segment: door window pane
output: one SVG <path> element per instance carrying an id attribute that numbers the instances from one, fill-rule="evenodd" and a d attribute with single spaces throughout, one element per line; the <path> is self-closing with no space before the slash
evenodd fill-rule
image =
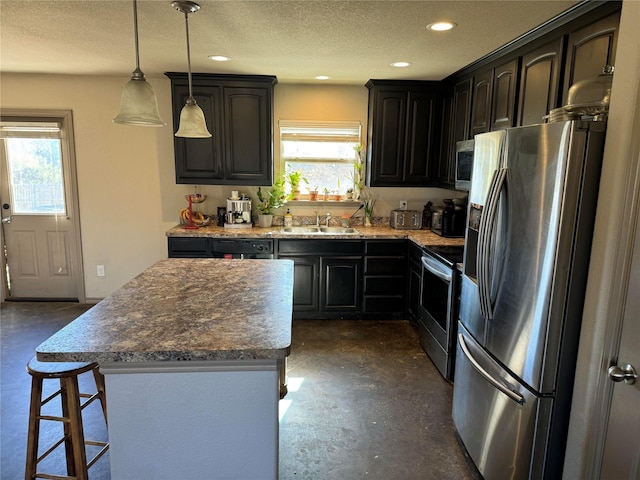
<path id="1" fill-rule="evenodd" d="M 8 173 L 11 198 L 11 209 L 13 214 L 66 214 L 62 163 L 61 140 L 57 138 L 15 138 L 5 138 Z"/>

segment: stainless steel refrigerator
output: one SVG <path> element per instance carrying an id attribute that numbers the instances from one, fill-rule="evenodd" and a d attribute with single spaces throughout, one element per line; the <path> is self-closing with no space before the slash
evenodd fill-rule
<path id="1" fill-rule="evenodd" d="M 569 121 L 516 128 L 476 135 L 463 268 L 453 403 L 453 419 L 460 437 L 474 462 L 486 480 L 560 478 L 564 456 L 572 390 L 598 190 L 606 124 L 602 122 Z"/>

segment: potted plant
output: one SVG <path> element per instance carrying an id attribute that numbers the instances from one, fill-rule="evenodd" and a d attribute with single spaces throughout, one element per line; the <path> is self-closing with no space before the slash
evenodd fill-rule
<path id="1" fill-rule="evenodd" d="M 345 199 L 348 200 L 352 200 L 353 198 L 353 188 L 348 188 L 345 193 Z"/>
<path id="2" fill-rule="evenodd" d="M 368 227 L 372 226 L 373 212 L 374 207 L 377 199 L 371 195 L 371 193 L 367 190 L 363 190 L 361 196 L 363 202 L 364 210 L 364 226 Z"/>
<path id="3" fill-rule="evenodd" d="M 298 200 L 300 193 L 299 187 L 302 180 L 308 185 L 308 180 L 302 176 L 302 173 L 300 169 L 296 169 L 298 170 L 291 171 L 286 174 L 286 177 L 290 186 L 290 195 L 293 200 Z"/>
<path id="4" fill-rule="evenodd" d="M 329 191 L 328 187 L 324 187 L 323 190 L 323 200 L 329 200 L 329 196 L 330 190 Z"/>
<path id="5" fill-rule="evenodd" d="M 364 177 L 365 153 L 364 147 L 361 145 L 357 145 L 354 149 L 356 153 L 356 158 L 354 164 L 353 179 L 354 187 L 353 198 L 358 199 L 364 187 Z"/>
<path id="6" fill-rule="evenodd" d="M 309 200 L 312 201 L 316 201 L 318 197 L 318 188 L 319 187 L 315 186 L 309 191 Z"/>
<path id="7" fill-rule="evenodd" d="M 264 193 L 259 186 L 257 193 L 257 195 L 259 202 L 256 207 L 260 213 L 258 219 L 259 226 L 265 228 L 271 227 L 273 219 L 273 210 L 284 205 L 290 196 L 285 193 L 285 182 L 283 178 L 277 178 L 274 182 L 271 188 Z"/>

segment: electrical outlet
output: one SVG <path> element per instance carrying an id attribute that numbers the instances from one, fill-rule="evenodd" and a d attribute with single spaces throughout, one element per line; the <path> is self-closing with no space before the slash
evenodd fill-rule
<path id="1" fill-rule="evenodd" d="M 406 209 L 407 207 L 407 201 L 405 200 L 401 200 L 400 203 L 400 208 L 402 209 Z"/>
<path id="2" fill-rule="evenodd" d="M 97 265 L 97 276 L 100 277 L 105 277 L 105 269 L 104 265 Z"/>

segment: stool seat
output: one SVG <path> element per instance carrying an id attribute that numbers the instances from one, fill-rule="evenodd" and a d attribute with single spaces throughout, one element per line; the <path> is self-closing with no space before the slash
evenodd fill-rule
<path id="1" fill-rule="evenodd" d="M 104 377 L 99 371 L 97 363 L 71 362 L 40 362 L 34 356 L 27 364 L 26 369 L 32 379 L 25 476 L 25 480 L 29 480 L 38 478 L 88 480 L 88 470 L 109 448 L 109 442 L 85 440 L 82 418 L 82 410 L 96 399 L 100 400 L 106 426 L 107 420 L 106 399 Z M 38 463 L 64 443 L 67 476 L 54 475 L 37 471 Z M 40 438 L 40 425 L 42 420 L 62 422 L 64 435 L 43 453 L 38 457 L 38 447 Z M 80 393 L 78 383 L 78 375 L 89 372 L 93 373 L 97 391 L 93 393 Z M 41 415 L 42 407 L 56 397 L 61 397 L 61 415 Z M 45 379 L 59 379 L 60 389 L 43 399 L 43 384 Z M 101 447 L 100 451 L 87 463 L 86 445 Z"/>
<path id="2" fill-rule="evenodd" d="M 97 363 L 75 362 L 46 362 L 38 361 L 35 356 L 27 363 L 27 371 L 30 375 L 45 378 L 59 378 L 74 375 L 78 375 L 92 370 L 97 367 Z"/>

